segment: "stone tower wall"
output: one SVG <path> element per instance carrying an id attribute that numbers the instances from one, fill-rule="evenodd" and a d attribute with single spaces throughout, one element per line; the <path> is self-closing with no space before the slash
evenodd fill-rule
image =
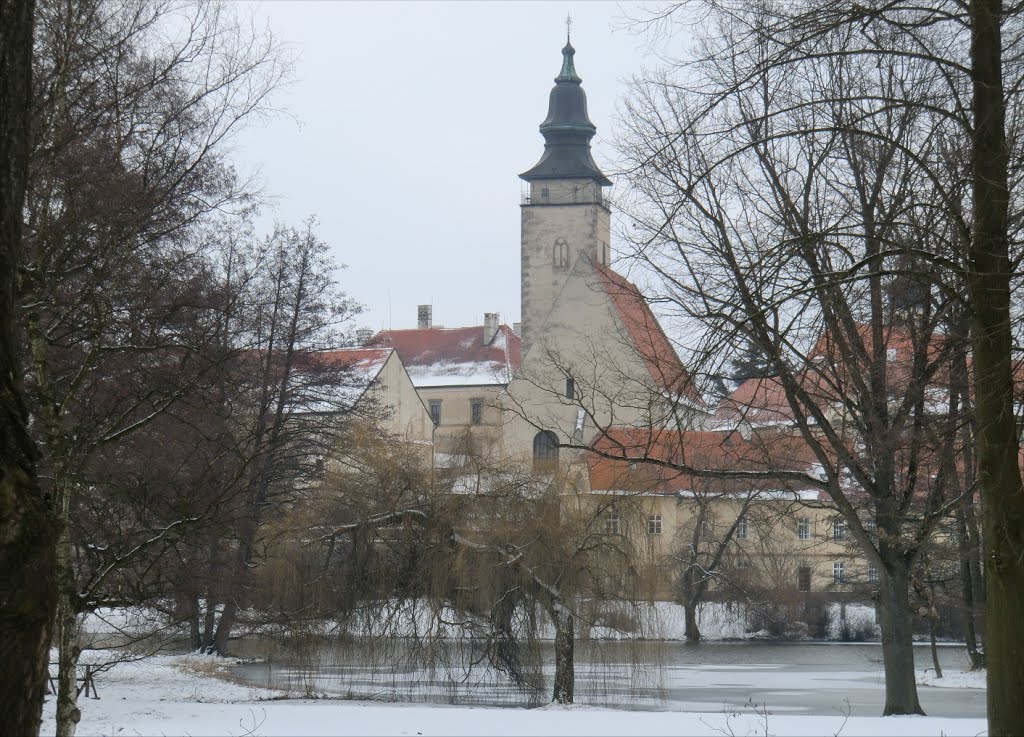
<path id="1" fill-rule="evenodd" d="M 523 351 L 525 355 L 549 312 L 571 269 L 581 252 L 585 252 L 599 263 L 606 263 L 610 246 L 610 211 L 605 205 L 594 202 L 570 204 L 532 204 L 536 201 L 531 196 L 531 204 L 523 204 L 521 210 L 521 295 Z M 552 192 L 568 190 L 571 186 L 557 180 L 550 185 Z M 581 181 L 582 186 L 594 184 Z"/>

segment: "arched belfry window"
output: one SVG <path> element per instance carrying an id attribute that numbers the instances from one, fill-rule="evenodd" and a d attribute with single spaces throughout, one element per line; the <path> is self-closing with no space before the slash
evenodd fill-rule
<path id="1" fill-rule="evenodd" d="M 533 458 L 535 470 L 553 470 L 557 465 L 558 461 L 559 445 L 557 436 L 552 431 L 541 431 L 536 434 L 533 441 Z"/>
<path id="2" fill-rule="evenodd" d="M 569 259 L 569 247 L 567 241 L 563 238 L 559 238 L 555 240 L 554 249 L 554 264 L 555 268 L 567 268 L 570 266 Z"/>

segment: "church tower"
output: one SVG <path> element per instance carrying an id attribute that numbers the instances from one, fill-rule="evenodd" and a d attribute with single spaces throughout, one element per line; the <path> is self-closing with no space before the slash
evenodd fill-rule
<path id="1" fill-rule="evenodd" d="M 550 93 L 548 115 L 539 127 L 545 141 L 544 152 L 537 164 L 519 176 L 529 184 L 521 205 L 521 272 L 522 348 L 525 355 L 549 312 L 573 265 L 582 253 L 599 263 L 607 264 L 610 257 L 610 212 L 603 189 L 613 184 L 600 170 L 591 156 L 590 142 L 597 130 L 587 115 L 586 96 L 574 66 L 574 50 L 567 38 L 561 70 Z"/>

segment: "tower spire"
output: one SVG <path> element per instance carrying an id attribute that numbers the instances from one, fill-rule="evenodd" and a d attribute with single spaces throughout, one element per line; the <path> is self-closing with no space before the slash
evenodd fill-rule
<path id="1" fill-rule="evenodd" d="M 565 21 L 566 25 L 567 35 L 567 44 L 571 44 L 571 29 L 572 21 L 571 14 L 567 14 Z"/>
<path id="2" fill-rule="evenodd" d="M 549 97 L 548 115 L 539 127 L 545 141 L 544 154 L 534 167 L 520 175 L 526 181 L 546 179 L 588 179 L 597 181 L 602 187 L 612 184 L 594 162 L 590 152 L 590 141 L 596 133 L 596 128 L 588 117 L 586 96 L 574 65 L 575 50 L 568 40 L 572 21 L 571 16 L 566 16 L 567 42 L 562 51 L 563 58 L 561 68 Z"/>

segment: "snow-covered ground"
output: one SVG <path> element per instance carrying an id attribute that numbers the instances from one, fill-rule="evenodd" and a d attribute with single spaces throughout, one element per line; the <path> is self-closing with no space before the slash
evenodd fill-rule
<path id="1" fill-rule="evenodd" d="M 944 669 L 943 678 L 937 678 L 934 670 L 929 669 L 917 674 L 916 680 L 919 685 L 943 688 L 980 689 L 986 689 L 986 671 L 949 671 Z"/>
<path id="2" fill-rule="evenodd" d="M 100 699 L 81 699 L 82 719 L 76 732 L 83 737 L 91 735 L 478 735 L 616 735 L 627 734 L 671 735 L 925 735 L 972 736 L 986 733 L 985 720 L 929 717 L 857 717 L 760 714 L 753 710 L 735 710 L 728 713 L 699 713 L 656 711 L 624 711 L 584 707 L 525 709 L 504 709 L 391 704 L 358 701 L 289 699 L 283 692 L 254 688 L 225 680 L 226 664 L 214 658 L 190 656 L 156 656 L 139 661 L 119 664 L 97 678 Z M 54 734 L 53 699 L 49 699 L 44 710 L 43 734 Z"/>
<path id="3" fill-rule="evenodd" d="M 347 622 L 325 621 L 318 627 L 310 626 L 311 632 L 336 634 L 342 631 L 354 636 L 386 635 L 404 637 L 413 635 L 457 638 L 466 634 L 460 623 L 465 617 L 447 607 L 438 612 L 418 601 L 376 602 L 362 615 L 358 614 Z M 627 625 L 622 629 L 616 629 L 599 620 L 590 627 L 589 637 L 595 639 L 620 639 L 685 640 L 685 613 L 682 606 L 671 602 L 655 602 L 631 606 L 621 605 L 610 610 L 615 619 Z M 83 631 L 91 635 L 119 634 L 134 638 L 146 635 L 158 643 L 163 639 L 183 638 L 188 635 L 184 627 L 170 625 L 164 615 L 149 609 L 102 609 L 85 617 Z M 751 624 L 753 613 L 747 605 L 704 601 L 697 608 L 698 623 L 703 641 L 739 640 L 769 638 L 768 633 Z M 877 640 L 879 635 L 874 608 L 860 604 L 829 604 L 828 610 L 827 640 Z M 274 627 L 268 625 L 246 626 L 244 618 L 234 630 L 239 634 L 275 634 Z M 539 639 L 554 640 L 554 630 L 543 611 L 538 611 Z"/>

